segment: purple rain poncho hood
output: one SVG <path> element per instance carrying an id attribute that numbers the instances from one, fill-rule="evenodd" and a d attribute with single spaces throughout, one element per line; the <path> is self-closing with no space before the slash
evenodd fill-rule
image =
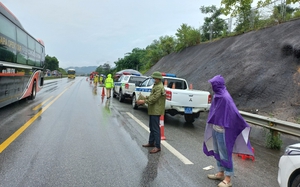
<path id="1" fill-rule="evenodd" d="M 228 92 L 225 85 L 225 80 L 221 75 L 217 75 L 208 81 L 211 83 L 214 94 L 207 121 L 204 138 L 203 148 L 203 152 L 208 156 L 214 156 L 216 160 L 220 161 L 223 166 L 229 168 L 233 168 L 232 159 L 232 153 L 238 153 L 242 154 L 253 155 L 252 148 L 249 139 L 250 127 L 242 117 L 239 112 L 232 98 Z M 213 124 L 218 125 L 224 127 L 225 131 L 225 139 L 227 150 L 228 160 L 221 160 L 219 154 L 213 151 L 212 143 L 213 139 L 212 137 L 213 127 L 212 129 Z"/>

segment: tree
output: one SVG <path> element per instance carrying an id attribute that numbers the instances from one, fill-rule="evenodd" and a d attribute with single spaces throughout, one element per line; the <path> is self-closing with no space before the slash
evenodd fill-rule
<path id="1" fill-rule="evenodd" d="M 146 53 L 144 49 L 136 48 L 135 48 L 130 52 L 126 53 L 124 58 L 118 59 L 117 63 L 116 61 L 115 63 L 118 71 L 124 69 L 138 69 L 143 65 L 142 60 L 144 58 L 145 54 Z"/>
<path id="2" fill-rule="evenodd" d="M 274 0 L 259 0 L 257 4 L 258 7 L 263 7 L 272 3 L 273 3 Z M 299 2 L 299 0 L 286 0 L 286 4 L 289 5 L 290 4 L 294 4 Z"/>
<path id="3" fill-rule="evenodd" d="M 296 8 L 292 8 L 292 7 L 287 5 L 286 7 L 286 5 L 282 6 L 283 5 L 276 5 L 278 6 L 274 6 L 273 13 L 271 17 L 272 18 L 276 20 L 278 21 L 276 22 L 281 22 L 285 20 L 289 20 L 292 16 L 292 14 L 298 9 Z"/>
<path id="4" fill-rule="evenodd" d="M 201 39 L 199 30 L 193 28 L 193 27 L 186 25 L 188 24 L 183 24 L 182 23 L 181 28 L 177 29 L 177 33 L 175 34 L 177 37 L 177 44 L 175 48 L 175 51 L 178 52 L 186 48 L 187 47 L 196 45 L 200 43 L 200 39 Z"/>
<path id="5" fill-rule="evenodd" d="M 68 73 L 62 68 L 58 68 L 58 70 L 61 74 L 66 75 Z"/>
<path id="6" fill-rule="evenodd" d="M 45 69 L 48 69 L 52 71 L 54 70 L 58 70 L 59 66 L 59 62 L 56 57 L 51 57 L 47 55 L 46 54 L 45 61 Z"/>
<path id="7" fill-rule="evenodd" d="M 109 66 L 109 63 L 104 63 L 104 64 L 97 67 L 95 71 L 99 73 L 97 74 L 101 74 L 106 75 L 113 72 L 112 71 L 110 64 Z"/>
<path id="8" fill-rule="evenodd" d="M 222 12 L 226 15 L 230 15 L 229 14 L 233 17 L 238 17 L 236 24 L 237 25 L 235 29 L 236 32 L 243 32 L 250 29 L 251 23 L 251 6 L 253 0 L 222 0 L 220 4 L 225 6 L 222 8 Z"/>
<path id="9" fill-rule="evenodd" d="M 210 40 L 210 35 L 212 29 L 212 38 L 217 38 L 221 36 L 226 34 L 226 32 L 228 29 L 228 27 L 224 19 L 222 19 L 218 17 L 222 15 L 222 10 L 221 8 L 217 9 L 216 6 L 212 5 L 213 6 L 203 7 L 205 6 L 200 7 L 201 12 L 204 14 L 211 14 L 211 16 L 209 17 L 205 17 L 204 19 L 204 23 L 202 27 L 201 37 L 201 41 L 206 41 Z"/>
<path id="10" fill-rule="evenodd" d="M 162 52 L 163 57 L 164 56 L 172 53 L 175 51 L 176 42 L 173 36 L 169 36 L 165 35 L 167 36 L 161 36 L 159 39 L 159 43 L 158 45 Z"/>
<path id="11" fill-rule="evenodd" d="M 243 12 L 240 13 L 237 17 L 235 25 L 236 25 L 235 29 L 234 30 L 235 32 L 240 33 L 245 32 L 251 29 L 251 7 L 247 7 L 249 8 L 248 10 L 244 9 Z"/>
<path id="12" fill-rule="evenodd" d="M 247 15 L 246 12 L 247 12 L 251 9 L 251 5 L 253 1 L 254 0 L 222 0 L 220 4 L 226 6 L 222 8 L 222 12 L 226 15 L 232 14 L 230 15 L 233 17 L 234 17 L 242 13 L 245 17 Z M 270 0 L 266 0 L 268 1 Z"/>
<path id="13" fill-rule="evenodd" d="M 157 62 L 164 56 L 164 54 L 160 45 L 160 41 L 158 40 L 153 40 L 153 42 L 149 45 L 146 48 L 146 50 L 144 58 L 142 60 L 146 65 L 145 64 L 145 69 L 147 69 L 151 67 Z"/>

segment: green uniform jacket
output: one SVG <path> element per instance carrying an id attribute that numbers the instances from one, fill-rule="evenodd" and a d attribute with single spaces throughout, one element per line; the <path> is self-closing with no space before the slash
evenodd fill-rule
<path id="1" fill-rule="evenodd" d="M 162 82 L 157 83 L 159 84 L 154 84 L 153 89 L 152 87 L 151 93 L 147 98 L 146 96 L 145 102 L 148 106 L 148 115 L 164 115 L 165 111 L 165 106 L 166 98 L 164 86 L 163 86 Z"/>
<path id="2" fill-rule="evenodd" d="M 106 88 L 110 89 L 114 87 L 114 82 L 112 78 L 111 79 L 111 74 L 108 74 L 107 78 L 105 80 L 105 88 Z"/>

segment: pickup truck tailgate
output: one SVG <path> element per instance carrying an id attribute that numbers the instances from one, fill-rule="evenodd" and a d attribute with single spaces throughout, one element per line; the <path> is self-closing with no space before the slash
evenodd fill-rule
<path id="1" fill-rule="evenodd" d="M 171 89 L 167 89 L 166 91 L 167 97 L 167 101 L 170 105 L 170 107 L 175 106 L 188 107 L 205 108 L 208 110 L 210 107 L 209 98 L 210 100 L 210 93 L 206 91 L 194 90 L 189 90 Z"/>

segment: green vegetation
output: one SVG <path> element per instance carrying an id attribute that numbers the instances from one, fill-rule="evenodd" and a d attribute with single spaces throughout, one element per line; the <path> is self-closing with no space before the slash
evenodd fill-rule
<path id="1" fill-rule="evenodd" d="M 277 132 L 277 131 L 270 129 L 270 130 L 266 132 L 266 146 L 267 148 L 276 149 L 280 149 L 282 145 L 282 141 L 280 137 L 280 133 Z"/>
<path id="2" fill-rule="evenodd" d="M 222 14 L 222 10 L 221 8 L 217 9 L 216 6 L 212 5 L 207 7 L 202 6 L 200 9 L 203 14 L 211 14 L 211 16 L 209 17 L 205 17 L 204 19 L 204 23 L 202 27 L 201 38 L 201 42 L 203 42 L 211 40 L 214 38 L 218 38 L 224 36 L 226 36 L 228 33 L 228 28 L 227 24 L 224 19 L 220 18 L 220 17 Z"/>
<path id="3" fill-rule="evenodd" d="M 200 9 L 201 13 L 209 15 L 210 16 L 204 18 L 204 24 L 198 29 L 194 28 L 183 23 L 177 30 L 174 36 L 161 36 L 143 49 L 139 48 L 135 48 L 130 52 L 126 53 L 124 57 L 120 58 L 114 62 L 115 67 L 111 67 L 107 62 L 99 66 L 95 71 L 101 74 L 107 75 L 109 73 L 113 74 L 118 71 L 125 69 L 134 69 L 138 70 L 142 73 L 146 72 L 162 58 L 167 55 L 172 53 L 176 53 L 181 51 L 188 47 L 200 44 L 202 42 L 214 41 L 226 37 L 233 36 L 247 32 L 264 28 L 300 17 L 300 12 L 299 8 L 293 8 L 289 5 L 300 1 L 298 0 L 287 0 L 285 4 L 281 4 L 281 0 L 259 0 L 256 7 L 250 7 L 254 0 L 221 0 L 221 7 L 218 8 L 214 5 L 206 7 L 202 6 Z M 65 75 L 64 69 L 59 68 L 59 61 L 54 57 L 47 56 L 45 62 L 45 69 L 58 70 Z M 234 24 L 235 28 L 231 32 L 231 18 L 225 19 L 220 18 L 222 15 L 234 17 L 236 21 Z M 272 10 L 270 15 L 269 11 L 270 6 Z M 275 5 L 278 1 L 280 5 Z M 264 10 L 266 8 L 269 10 Z"/>
<path id="4" fill-rule="evenodd" d="M 296 119 L 296 123 L 300 124 L 300 117 L 297 117 Z"/>
<path id="5" fill-rule="evenodd" d="M 67 74 L 67 73 L 64 69 L 59 67 L 59 62 L 56 57 L 52 57 L 48 55 L 46 55 L 45 59 L 45 63 L 44 70 L 49 69 L 51 71 L 57 70 L 59 72 L 63 75 L 64 78 Z M 46 80 L 49 79 L 51 78 L 47 78 Z"/>
<path id="6" fill-rule="evenodd" d="M 300 10 L 292 8 L 287 4 L 298 2 L 293 0 L 284 5 L 273 6 L 273 10 L 271 15 L 264 15 L 263 10 L 259 9 L 272 5 L 273 1 L 267 0 L 258 2 L 258 8 L 251 7 L 253 0 L 222 0 L 221 5 L 223 6 L 219 8 L 213 5 L 206 7 L 200 7 L 200 11 L 204 14 L 208 14 L 209 16 L 204 18 L 204 24 L 200 29 L 196 29 L 186 24 L 182 24 L 175 34 L 175 36 L 163 36 L 153 42 L 144 49 L 136 48 L 132 50 L 132 52 L 126 54 L 124 58 L 120 58 L 115 63 L 116 67 L 110 71 L 113 73 L 123 69 L 136 69 L 143 73 L 146 72 L 162 58 L 169 54 L 179 52 L 188 47 L 200 44 L 200 42 L 214 41 L 218 39 L 260 29 L 287 21 L 300 16 Z M 227 22 L 219 16 L 230 15 L 236 18 L 235 28 L 233 32 L 229 31 Z"/>
<path id="7" fill-rule="evenodd" d="M 48 69 L 52 71 L 54 70 L 58 70 L 59 66 L 59 62 L 56 57 L 51 57 L 47 55 L 46 54 L 45 61 L 45 68 L 43 69 Z"/>

